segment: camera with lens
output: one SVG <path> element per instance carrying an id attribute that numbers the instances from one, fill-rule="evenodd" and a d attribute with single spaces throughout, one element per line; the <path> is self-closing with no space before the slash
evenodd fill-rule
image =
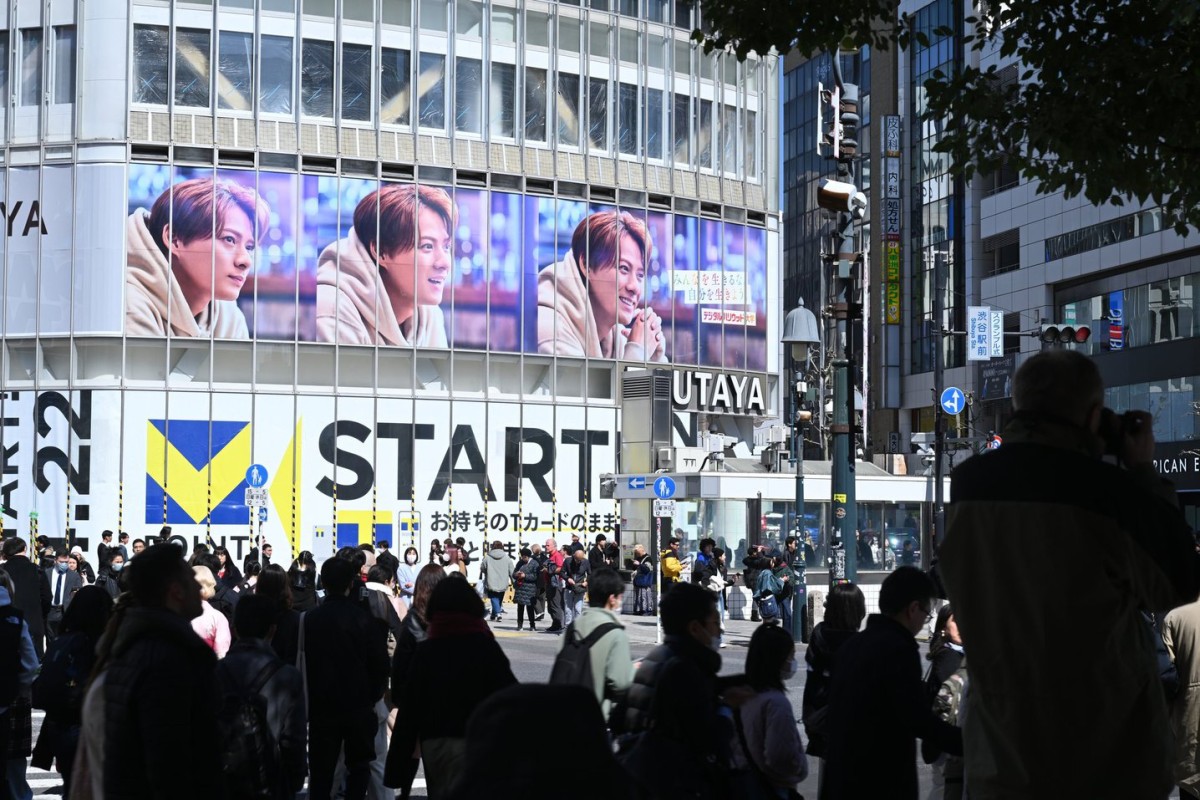
<path id="1" fill-rule="evenodd" d="M 1135 413 L 1129 411 L 1119 414 L 1105 406 L 1101 412 L 1099 428 L 1097 432 L 1104 442 L 1104 451 L 1106 455 L 1120 456 L 1123 449 L 1124 439 L 1127 434 L 1133 434 L 1137 432 L 1142 422 L 1142 417 Z"/>

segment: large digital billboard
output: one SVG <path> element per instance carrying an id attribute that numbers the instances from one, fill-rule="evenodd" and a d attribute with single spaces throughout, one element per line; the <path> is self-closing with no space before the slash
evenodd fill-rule
<path id="1" fill-rule="evenodd" d="M 760 229 L 706 218 L 475 188 L 248 170 L 134 164 L 130 166 L 126 232 L 126 333 L 130 335 L 313 341 L 343 344 L 520 352 L 760 371 L 767 367 L 766 234 Z"/>

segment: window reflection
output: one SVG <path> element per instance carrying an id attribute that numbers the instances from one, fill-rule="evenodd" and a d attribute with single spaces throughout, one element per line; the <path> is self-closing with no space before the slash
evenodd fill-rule
<path id="1" fill-rule="evenodd" d="M 306 39 L 302 42 L 301 83 L 301 105 L 302 113 L 308 116 L 332 118 L 334 107 L 334 74 L 333 70 L 334 54 L 334 42 Z"/>
<path id="2" fill-rule="evenodd" d="M 445 129 L 445 57 L 439 54 L 421 53 L 419 57 L 418 86 L 418 120 L 421 127 Z"/>
<path id="3" fill-rule="evenodd" d="M 221 31 L 219 40 L 217 96 L 218 94 L 218 108 L 244 111 L 252 110 L 253 94 L 253 54 L 252 35 L 248 33 Z"/>
<path id="4" fill-rule="evenodd" d="M 456 58 L 455 97 L 455 127 L 456 131 L 478 134 L 482 133 L 483 104 L 482 99 L 482 63 L 479 59 Z"/>
<path id="5" fill-rule="evenodd" d="M 166 105 L 168 101 L 166 90 L 168 85 L 169 39 L 168 29 L 164 26 L 134 25 L 134 49 L 133 102 L 140 103 Z"/>
<path id="6" fill-rule="evenodd" d="M 174 100 L 177 105 L 206 108 L 210 106 L 210 35 L 208 31 L 203 30 L 179 28 L 176 33 Z"/>
<path id="7" fill-rule="evenodd" d="M 263 112 L 289 114 L 293 111 L 292 97 L 293 93 L 292 76 L 294 64 L 292 39 L 288 37 L 265 35 L 261 37 L 261 89 L 260 108 Z"/>
<path id="8" fill-rule="evenodd" d="M 380 118 L 383 123 L 403 125 L 410 125 L 411 91 L 410 68 L 411 58 L 408 50 L 392 48 L 383 48 L 381 63 L 381 97 Z"/>
<path id="9" fill-rule="evenodd" d="M 525 94 L 524 98 L 525 126 L 525 136 L 527 141 L 546 142 L 547 94 L 547 70 L 527 66 L 525 72 Z"/>
<path id="10" fill-rule="evenodd" d="M 342 93 L 341 102 L 342 118 L 347 120 L 366 121 L 371 119 L 372 95 L 371 91 L 372 59 L 372 47 L 368 45 L 351 44 L 347 43 L 342 46 L 341 83 Z"/>
<path id="11" fill-rule="evenodd" d="M 594 149 L 608 150 L 608 83 L 606 79 L 592 78 L 588 81 L 589 95 L 589 142 Z"/>
<path id="12" fill-rule="evenodd" d="M 516 67 L 512 64 L 493 62 L 490 83 L 490 114 L 491 120 L 489 126 L 490 134 L 494 137 L 515 138 L 516 90 Z"/>
<path id="13" fill-rule="evenodd" d="M 579 76 L 566 73 L 559 73 L 557 77 L 556 108 L 556 115 L 558 135 L 558 143 L 570 146 L 578 147 L 580 143 L 581 123 L 580 116 L 580 81 Z"/>

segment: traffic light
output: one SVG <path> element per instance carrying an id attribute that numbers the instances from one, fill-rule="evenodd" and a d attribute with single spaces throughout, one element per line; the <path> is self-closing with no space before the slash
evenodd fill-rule
<path id="1" fill-rule="evenodd" d="M 1084 344 L 1090 339 L 1090 326 L 1059 323 L 1043 324 L 1041 328 L 1040 340 L 1046 344 Z"/>

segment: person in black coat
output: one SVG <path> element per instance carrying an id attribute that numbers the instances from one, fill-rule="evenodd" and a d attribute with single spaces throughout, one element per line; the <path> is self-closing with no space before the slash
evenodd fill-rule
<path id="1" fill-rule="evenodd" d="M 849 639 L 840 649 L 830 691 L 828 715 L 829 738 L 826 771 L 828 796 L 838 798 L 882 797 L 911 800 L 918 798 L 916 738 L 929 739 L 950 755 L 962 755 L 962 731 L 936 718 L 922 683 L 920 658 L 915 636 L 929 619 L 936 588 L 928 575 L 914 567 L 898 567 L 881 585 L 879 604 L 881 613 L 869 616 L 865 631 Z M 871 753 L 870 769 L 864 768 L 863 753 Z"/>
<path id="2" fill-rule="evenodd" d="M 398 571 L 401 561 L 390 551 L 390 540 L 382 539 L 377 542 L 376 565 L 386 567 L 394 576 Z"/>
<path id="3" fill-rule="evenodd" d="M 377 727 L 375 705 L 383 696 L 387 686 L 388 664 L 386 640 L 377 634 L 376 623 L 357 600 L 358 579 L 355 565 L 343 558 L 331 558 L 322 563 L 321 576 L 326 593 L 325 602 L 304 615 L 300 634 L 305 654 L 308 688 L 310 772 L 310 799 L 327 800 L 332 794 L 334 773 L 341 751 L 347 770 L 345 800 L 363 800 L 367 789 L 371 762 L 375 759 L 375 738 Z"/>
<path id="4" fill-rule="evenodd" d="M 87 747 L 90 763 L 103 763 L 104 794 L 108 797 L 169 797 L 184 800 L 208 800 L 225 796 L 219 766 L 221 744 L 216 717 L 215 653 L 193 632 L 190 621 L 202 613 L 200 588 L 178 545 L 169 543 L 149 547 L 132 561 L 128 576 L 130 600 L 118 604 L 108 633 L 102 639 L 98 655 L 97 676 L 84 700 L 82 744 Z M 103 736 L 89 734 L 100 721 L 91 715 L 102 708 Z"/>
<path id="5" fill-rule="evenodd" d="M 610 564 L 608 560 L 607 539 L 604 534 L 598 534 L 594 543 L 587 553 L 587 559 L 592 570 L 607 566 L 614 566 L 614 564 Z"/>
<path id="6" fill-rule="evenodd" d="M 102 542 L 97 546 L 96 554 L 97 562 L 101 567 L 106 564 L 111 556 L 110 550 L 115 549 L 112 544 L 112 536 L 113 534 L 111 530 L 104 530 L 101 535 Z"/>
<path id="7" fill-rule="evenodd" d="M 484 610 L 482 600 L 465 580 L 450 576 L 436 585 L 428 605 L 429 628 L 426 640 L 418 645 L 409 667 L 406 684 L 397 704 L 399 709 L 384 784 L 407 791 L 411 789 L 411 777 L 403 771 L 403 763 L 419 743 L 430 796 L 446 796 L 465 773 L 465 738 L 467 722 L 475 708 L 492 694 L 517 682 L 506 657 L 483 618 Z M 433 691 L 437 687 L 449 687 L 449 692 Z"/>
<path id="8" fill-rule="evenodd" d="M 300 553 L 288 570 L 288 576 L 293 602 L 293 608 L 300 612 L 311 610 L 317 606 L 317 595 L 316 591 L 317 573 L 315 561 L 311 552 L 306 550 Z"/>
<path id="9" fill-rule="evenodd" d="M 212 551 L 219 563 L 219 569 L 213 573 L 219 585 L 235 590 L 242 583 L 243 575 L 234 562 L 227 549 L 223 546 L 218 546 Z"/>
<path id="10" fill-rule="evenodd" d="M 3 551 L 5 558 L 4 567 L 14 585 L 12 605 L 24 614 L 39 662 L 44 654 L 45 626 L 45 614 L 49 611 L 51 600 L 49 583 L 45 573 L 28 559 L 26 542 L 17 536 L 3 540 Z"/>
<path id="11" fill-rule="evenodd" d="M 826 601 L 823 620 L 814 627 L 805 655 L 807 670 L 802 703 L 802 716 L 809 742 L 807 751 L 810 756 L 825 758 L 827 751 L 827 721 L 829 693 L 838 651 L 851 637 L 857 635 L 866 614 L 865 599 L 860 589 L 852 583 L 846 582 L 833 585 Z"/>
<path id="12" fill-rule="evenodd" d="M 752 545 L 742 562 L 744 567 L 743 577 L 745 585 L 749 588 L 752 594 L 757 590 L 759 576 L 762 571 L 771 569 L 771 559 L 767 554 L 769 549 L 763 545 Z M 751 602 L 751 621 L 758 622 L 760 618 L 757 602 Z"/>

